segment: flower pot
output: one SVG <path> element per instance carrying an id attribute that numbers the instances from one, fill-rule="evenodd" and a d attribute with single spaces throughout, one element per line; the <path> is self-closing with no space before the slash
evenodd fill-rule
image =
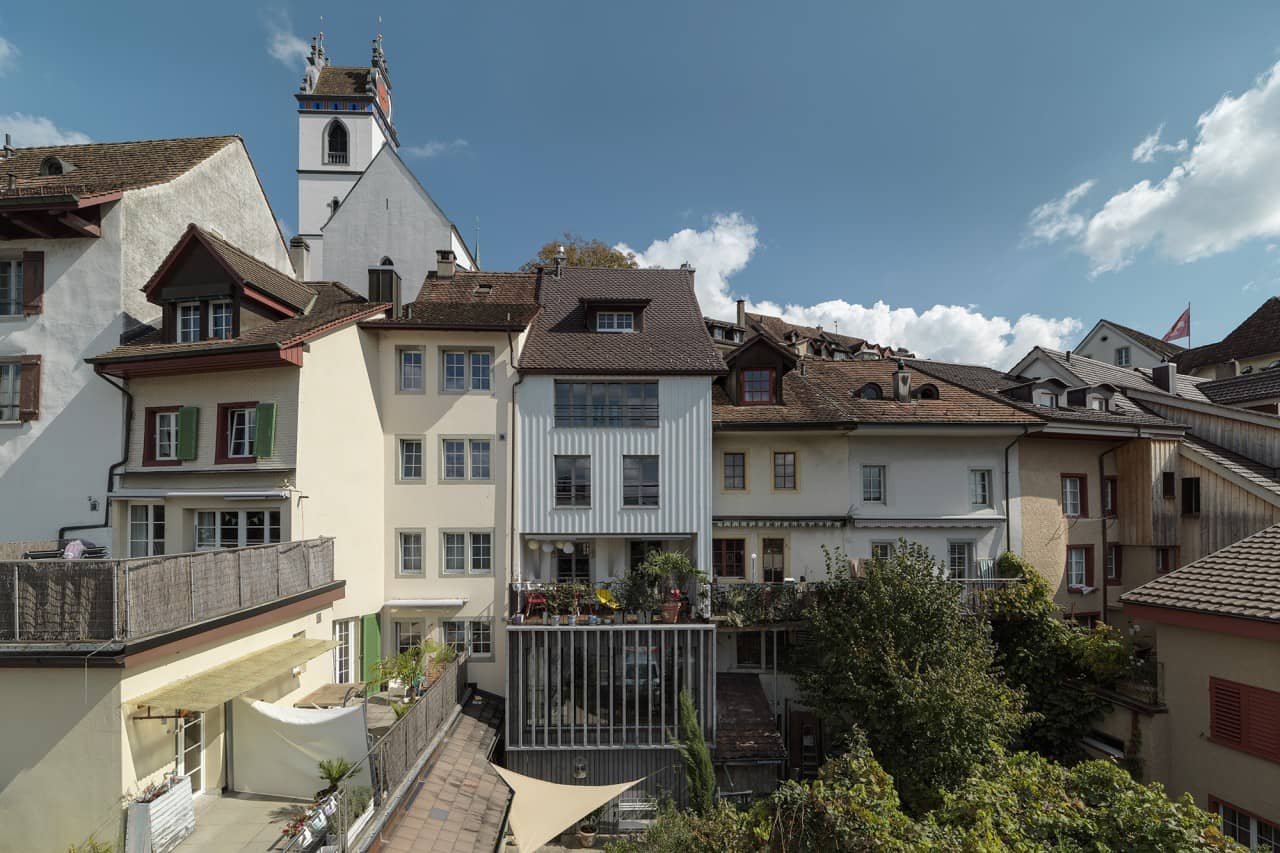
<path id="1" fill-rule="evenodd" d="M 554 614 L 549 617 L 549 624 L 553 626 L 557 626 L 561 624 L 561 616 L 558 614 Z"/>
<path id="2" fill-rule="evenodd" d="M 518 625 L 524 624 L 525 618 L 524 614 L 520 613 L 513 613 L 509 619 L 509 624 Z"/>
<path id="3" fill-rule="evenodd" d="M 678 622 L 681 606 L 681 602 L 666 602 L 661 605 L 662 618 L 664 623 L 673 624 Z"/>
<path id="4" fill-rule="evenodd" d="M 590 848 L 594 847 L 597 833 L 595 825 L 580 825 L 577 832 L 578 840 L 582 848 Z"/>
<path id="5" fill-rule="evenodd" d="M 177 777 L 168 790 L 148 802 L 135 801 L 128 805 L 126 824 L 126 843 L 124 849 L 130 853 L 149 853 L 153 848 L 153 841 L 158 839 L 169 845 L 164 848 L 168 850 L 195 831 L 195 817 L 192 791 L 188 777 Z"/>
<path id="6" fill-rule="evenodd" d="M 626 624 L 635 624 L 639 622 L 639 613 L 628 613 L 624 615 L 624 620 Z"/>
<path id="7" fill-rule="evenodd" d="M 577 625 L 579 621 L 579 617 L 578 614 L 572 614 L 567 617 L 569 625 Z"/>

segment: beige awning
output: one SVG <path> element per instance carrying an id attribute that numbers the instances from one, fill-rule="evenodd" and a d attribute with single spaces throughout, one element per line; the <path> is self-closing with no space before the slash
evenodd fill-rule
<path id="1" fill-rule="evenodd" d="M 293 668 L 336 646 L 337 642 L 323 639 L 293 638 L 208 669 L 126 702 L 125 707 L 147 707 L 167 710 L 178 709 L 187 711 L 206 712 L 242 695 L 267 682 L 291 672 Z"/>
<path id="2" fill-rule="evenodd" d="M 643 780 L 639 779 L 629 782 L 602 786 L 568 785 L 549 782 L 522 775 L 490 763 L 514 793 L 508 820 L 520 853 L 533 853 L 597 809 Z"/>

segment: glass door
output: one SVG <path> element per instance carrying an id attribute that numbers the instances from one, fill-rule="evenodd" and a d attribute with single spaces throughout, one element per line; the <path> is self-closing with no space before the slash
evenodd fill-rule
<path id="1" fill-rule="evenodd" d="M 179 776 L 189 776 L 193 794 L 199 794 L 203 787 L 202 781 L 203 713 L 192 713 L 177 719 L 176 734 L 176 755 L 175 770 Z"/>

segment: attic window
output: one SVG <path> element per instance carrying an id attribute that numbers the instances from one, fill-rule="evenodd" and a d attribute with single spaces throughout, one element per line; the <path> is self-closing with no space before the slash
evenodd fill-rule
<path id="1" fill-rule="evenodd" d="M 599 311 L 596 316 L 596 330 L 600 332 L 622 333 L 634 331 L 634 313 L 630 311 Z"/>
<path id="2" fill-rule="evenodd" d="M 1106 411 L 1108 407 L 1106 398 L 1099 396 L 1090 396 L 1088 400 L 1088 407 L 1093 410 L 1100 411 Z"/>
<path id="3" fill-rule="evenodd" d="M 1057 396 L 1051 392 L 1037 392 L 1035 400 L 1035 404 L 1042 407 L 1057 408 Z"/>
<path id="4" fill-rule="evenodd" d="M 725 337 L 725 329 L 721 327 L 713 327 L 713 337 L 718 340 L 723 340 Z"/>
<path id="5" fill-rule="evenodd" d="M 743 332 L 740 330 L 734 330 L 732 334 L 732 341 L 740 343 L 743 341 Z"/>
<path id="6" fill-rule="evenodd" d="M 918 393 L 918 398 L 922 400 L 938 400 L 940 395 L 936 385 L 930 383 L 920 386 Z"/>
<path id="7" fill-rule="evenodd" d="M 41 162 L 40 169 L 41 176 L 60 176 L 64 174 L 64 164 L 59 158 L 51 156 L 46 158 Z"/>
<path id="8" fill-rule="evenodd" d="M 385 256 L 380 260 L 379 265 L 385 267 L 390 267 L 394 265 L 392 259 L 389 257 Z"/>
<path id="9" fill-rule="evenodd" d="M 858 398 L 866 400 L 879 400 L 883 399 L 883 392 L 881 387 L 877 383 L 869 382 L 862 386 L 858 391 L 856 395 Z"/>

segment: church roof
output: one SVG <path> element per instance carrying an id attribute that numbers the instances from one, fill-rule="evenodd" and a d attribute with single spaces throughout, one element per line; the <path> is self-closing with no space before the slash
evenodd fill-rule
<path id="1" fill-rule="evenodd" d="M 372 69 L 368 67 L 350 67 L 326 66 L 320 70 L 317 82 L 314 89 L 307 96 L 313 95 L 324 97 L 336 96 L 345 97 L 369 97 L 373 95 Z"/>

